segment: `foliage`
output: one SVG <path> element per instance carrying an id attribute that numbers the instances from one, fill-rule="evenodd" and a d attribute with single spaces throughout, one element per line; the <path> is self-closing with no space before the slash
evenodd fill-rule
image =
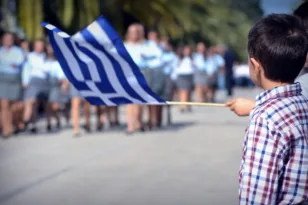
<path id="1" fill-rule="evenodd" d="M 230 46 L 239 54 L 241 58 L 245 58 L 247 33 L 253 21 L 262 15 L 258 0 L 160 0 L 59 0 L 15 0 L 17 4 L 18 23 L 22 27 L 26 34 L 28 39 L 32 40 L 43 36 L 42 29 L 39 22 L 43 20 L 55 25 L 71 34 L 79 30 L 91 22 L 101 14 L 107 17 L 115 27 L 119 33 L 123 36 L 128 25 L 133 22 L 139 22 L 143 24 L 148 28 L 156 28 L 162 35 L 170 37 L 180 42 L 194 43 L 200 40 L 204 41 L 212 45 L 220 43 L 224 43 Z"/>

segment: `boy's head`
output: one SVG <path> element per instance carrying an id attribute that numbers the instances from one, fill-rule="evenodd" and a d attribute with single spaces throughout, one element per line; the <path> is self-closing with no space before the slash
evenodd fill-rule
<path id="1" fill-rule="evenodd" d="M 283 14 L 272 14 L 258 21 L 251 29 L 248 36 L 248 49 L 250 73 L 252 80 L 258 85 L 264 88 L 264 82 L 293 83 L 303 67 L 306 60 L 306 55 L 308 51 L 308 35 L 305 31 L 305 29 L 298 18 L 294 16 Z"/>

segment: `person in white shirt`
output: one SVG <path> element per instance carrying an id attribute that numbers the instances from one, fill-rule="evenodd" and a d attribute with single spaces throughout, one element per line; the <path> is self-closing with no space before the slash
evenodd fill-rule
<path id="1" fill-rule="evenodd" d="M 203 42 L 199 42 L 196 47 L 196 53 L 194 53 L 193 58 L 194 64 L 196 69 L 195 70 L 194 80 L 195 88 L 196 101 L 199 102 L 205 102 L 206 100 L 206 93 L 208 89 L 207 82 L 206 63 L 206 57 L 207 59 L 206 52 L 206 48 L 204 43 Z"/>
<path id="2" fill-rule="evenodd" d="M 224 60 L 220 55 L 215 52 L 215 47 L 214 49 L 213 47 L 209 49 L 206 61 L 206 66 L 207 80 L 208 86 L 207 99 L 212 102 L 216 101 L 215 100 L 215 94 L 217 89 L 218 77 L 219 73 L 223 71 L 225 64 Z"/>
<path id="3" fill-rule="evenodd" d="M 25 93 L 24 97 L 26 101 L 25 106 L 25 112 L 24 119 L 27 126 L 31 121 L 33 126 L 30 130 L 33 134 L 37 132 L 36 123 L 37 118 L 38 106 L 39 101 L 41 101 L 47 109 L 47 102 L 49 90 L 48 73 L 45 66 L 46 55 L 44 51 L 45 49 L 45 42 L 42 40 L 36 40 L 34 43 L 34 51 L 30 53 L 27 58 L 27 61 L 24 66 L 23 73 L 23 85 L 25 89 Z"/>
<path id="4" fill-rule="evenodd" d="M 17 134 L 25 129 L 24 116 L 24 111 L 25 105 L 24 100 L 22 95 L 19 100 L 13 103 L 13 120 L 16 128 L 15 130 L 15 134 Z M 25 39 L 24 39 L 20 41 L 19 45 L 22 50 L 24 56 L 24 60 L 21 66 L 22 69 L 23 67 L 23 66 L 27 59 L 27 57 L 30 51 L 30 42 Z M 22 93 L 24 93 L 24 89 L 22 86 L 22 75 L 20 75 L 20 84 L 22 88 Z"/>
<path id="5" fill-rule="evenodd" d="M 14 103 L 21 100 L 22 96 L 21 73 L 21 66 L 23 62 L 24 58 L 24 54 L 20 48 L 14 45 L 14 35 L 10 33 L 6 33 L 3 37 L 3 45 L 0 49 L 0 91 L 1 111 L 2 109 L 1 115 L 2 129 L 3 133 L 2 133 L 4 137 L 8 137 L 13 134 L 13 115 L 14 111 L 13 107 Z"/>
<path id="6" fill-rule="evenodd" d="M 126 36 L 125 47 L 128 52 L 134 61 L 141 71 L 147 67 L 146 62 L 144 58 L 143 59 L 144 47 L 144 37 L 143 26 L 139 24 L 133 24 L 128 27 L 128 28 Z M 142 105 L 135 105 L 131 104 L 127 106 L 126 112 L 127 116 L 127 128 L 126 133 L 127 135 L 131 135 L 135 132 L 142 131 L 144 131 L 142 120 L 143 109 Z"/>
<path id="7" fill-rule="evenodd" d="M 24 39 L 20 41 L 20 46 L 24 53 L 25 55 L 25 59 L 27 56 L 30 52 L 30 44 L 28 40 Z"/>
<path id="8" fill-rule="evenodd" d="M 163 68 L 164 76 L 165 74 L 164 81 L 165 79 L 164 86 L 164 90 L 165 90 L 164 94 L 163 99 L 167 101 L 172 101 L 173 99 L 174 94 L 175 90 L 175 83 L 173 79 L 172 78 L 172 74 L 175 70 L 177 66 L 178 62 L 178 58 L 174 51 L 173 52 L 173 47 L 171 42 L 169 39 L 165 39 L 161 41 L 161 45 L 163 49 L 163 53 L 162 60 L 164 64 Z M 171 126 L 171 106 L 167 104 L 167 124 Z"/>
<path id="9" fill-rule="evenodd" d="M 146 42 L 143 53 L 143 57 L 146 61 L 147 69 L 142 70 L 144 75 L 145 75 L 147 82 L 149 86 L 158 96 L 162 97 L 164 90 L 164 78 L 163 63 L 162 59 L 163 55 L 163 51 L 159 44 L 159 36 L 157 31 L 151 30 L 148 34 L 148 39 Z M 160 127 L 162 123 L 162 105 L 148 105 L 149 113 L 149 120 L 148 124 L 150 129 Z"/>
<path id="10" fill-rule="evenodd" d="M 50 131 L 52 130 L 51 121 L 52 114 L 55 118 L 57 123 L 56 126 L 57 129 L 60 129 L 61 125 L 60 120 L 60 105 L 62 102 L 64 103 L 61 98 L 61 92 L 65 92 L 66 87 L 65 86 L 65 82 L 66 78 L 62 69 L 58 61 L 57 61 L 52 48 L 50 44 L 48 44 L 46 48 L 47 53 L 47 57 L 45 63 L 45 67 L 47 70 L 49 77 L 50 89 L 48 99 L 47 121 L 47 130 Z"/>
<path id="11" fill-rule="evenodd" d="M 194 66 L 192 56 L 192 49 L 188 45 L 184 46 L 180 54 L 179 59 L 179 63 L 177 69 L 175 70 L 177 77 L 176 83 L 179 95 L 179 100 L 182 102 L 186 102 L 191 100 L 191 92 L 193 88 L 193 82 Z M 190 107 L 189 107 L 185 105 L 180 105 L 181 112 L 190 111 Z"/>

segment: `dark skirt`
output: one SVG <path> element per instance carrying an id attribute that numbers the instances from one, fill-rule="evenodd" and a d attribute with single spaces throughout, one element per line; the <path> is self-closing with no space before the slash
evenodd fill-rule
<path id="1" fill-rule="evenodd" d="M 203 71 L 197 70 L 196 72 L 195 70 L 194 77 L 194 84 L 198 86 L 207 86 L 208 84 L 208 77 L 205 71 Z"/>
<path id="2" fill-rule="evenodd" d="M 170 76 L 166 76 L 165 78 L 164 89 L 164 93 L 163 91 L 164 95 L 162 97 L 164 100 L 169 101 L 173 100 L 173 91 L 176 87 L 174 79 L 173 81 Z"/>
<path id="3" fill-rule="evenodd" d="M 142 69 L 141 71 L 143 74 L 146 80 L 148 85 L 154 93 L 155 92 L 158 96 L 163 97 L 164 95 L 164 89 L 165 79 L 165 75 L 162 69 Z"/>
<path id="4" fill-rule="evenodd" d="M 50 81 L 50 89 L 49 94 L 48 101 L 52 103 L 62 103 L 63 101 L 63 99 L 61 95 L 61 84 L 60 84 L 58 79 L 54 78 L 51 78 Z"/>
<path id="5" fill-rule="evenodd" d="M 6 99 L 10 101 L 18 101 L 22 100 L 22 96 L 23 92 L 20 74 L 2 74 L 1 72 L 0 77 L 0 99 Z"/>
<path id="6" fill-rule="evenodd" d="M 207 78 L 207 86 L 211 88 L 217 88 L 218 84 L 218 75 L 216 74 L 211 74 L 213 75 L 208 75 Z"/>
<path id="7" fill-rule="evenodd" d="M 81 97 L 81 96 L 78 90 L 73 87 L 73 85 L 70 85 L 69 89 L 69 93 L 71 98 L 80 97 Z"/>
<path id="8" fill-rule="evenodd" d="M 32 78 L 28 86 L 25 91 L 25 96 L 23 97 L 27 100 L 32 99 L 42 100 L 46 100 L 47 101 L 49 97 L 50 85 L 48 80 L 46 79 L 36 78 Z"/>
<path id="9" fill-rule="evenodd" d="M 191 74 L 187 74 L 189 75 L 178 75 L 177 78 L 176 83 L 177 89 L 182 90 L 186 90 L 190 91 L 193 90 L 194 85 L 193 84 L 193 75 Z"/>

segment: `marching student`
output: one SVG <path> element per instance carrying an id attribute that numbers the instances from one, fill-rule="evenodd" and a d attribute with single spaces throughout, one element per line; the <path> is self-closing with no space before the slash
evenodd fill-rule
<path id="1" fill-rule="evenodd" d="M 172 101 L 173 99 L 174 86 L 175 87 L 172 77 L 173 72 L 174 73 L 178 63 L 178 58 L 174 51 L 173 52 L 173 47 L 170 41 L 171 40 L 166 39 L 161 42 L 161 44 L 163 48 L 163 54 L 162 59 L 164 67 L 163 68 L 164 76 L 165 74 L 164 81 L 165 79 L 164 86 L 164 92 L 163 99 L 167 101 Z M 165 106 L 167 109 L 167 124 L 170 125 L 172 120 L 171 119 L 171 107 L 172 106 L 169 105 Z"/>
<path id="2" fill-rule="evenodd" d="M 251 77 L 255 84 L 265 90 L 257 96 L 255 106 L 251 112 L 249 126 L 246 132 L 239 178 L 240 185 L 239 192 L 240 204 L 308 204 L 308 166 L 307 162 L 308 154 L 308 98 L 303 97 L 300 83 L 293 83 L 304 66 L 308 51 L 308 35 L 305 30 L 305 28 L 295 16 L 283 14 L 274 14 L 266 17 L 256 23 L 249 32 L 248 41 L 249 64 Z"/>
<path id="3" fill-rule="evenodd" d="M 195 70 L 193 61 L 192 56 L 192 50 L 190 46 L 186 45 L 181 49 L 179 57 L 179 63 L 176 69 L 175 70 L 177 77 L 176 84 L 178 91 L 179 96 L 179 100 L 182 102 L 186 102 L 191 100 L 191 92 L 193 89 L 193 75 Z M 190 107 L 186 105 L 181 105 L 180 108 L 181 112 L 183 112 L 190 111 Z"/>
<path id="4" fill-rule="evenodd" d="M 50 88 L 49 93 L 48 100 L 47 119 L 47 130 L 50 131 L 52 130 L 51 119 L 52 116 L 54 116 L 56 120 L 56 128 L 59 129 L 61 128 L 60 115 L 60 104 L 64 102 L 62 101 L 61 96 L 62 98 L 61 93 L 64 88 L 65 75 L 58 61 L 57 61 L 52 48 L 50 44 L 48 44 L 46 48 L 47 54 L 45 65 L 44 65 L 48 73 L 49 77 Z"/>
<path id="5" fill-rule="evenodd" d="M 162 58 L 163 52 L 159 45 L 159 36 L 157 31 L 152 30 L 148 32 L 148 39 L 145 45 L 143 55 L 146 61 L 147 67 L 144 71 L 148 83 L 150 87 L 158 96 L 162 96 L 164 91 L 164 78 L 163 63 Z M 149 129 L 160 127 L 162 122 L 162 105 L 149 105 Z"/>
<path id="6" fill-rule="evenodd" d="M 25 89 L 25 111 L 24 120 L 26 124 L 32 123 L 32 128 L 29 130 L 33 133 L 37 132 L 36 122 L 38 117 L 38 107 L 39 103 L 42 103 L 46 111 L 47 109 L 47 103 L 49 91 L 48 71 L 46 70 L 45 63 L 46 58 L 45 47 L 45 42 L 42 40 L 36 40 L 34 43 L 34 51 L 30 53 L 27 58 L 27 61 L 24 66 L 23 73 L 23 85 Z M 47 132 L 49 129 L 47 125 Z"/>
<path id="7" fill-rule="evenodd" d="M 112 128 L 120 125 L 119 118 L 119 106 L 109 106 L 105 108 L 106 110 L 107 117 L 109 121 L 109 125 L 111 129 Z"/>
<path id="8" fill-rule="evenodd" d="M 82 105 L 83 111 L 83 115 L 85 119 L 85 123 L 83 126 L 86 132 L 91 132 L 90 119 L 90 113 L 91 105 L 87 101 L 82 98 L 77 89 L 74 88 L 72 84 L 71 86 L 68 81 L 65 81 L 64 88 L 66 85 L 69 89 L 70 96 L 71 98 L 71 117 L 73 128 L 73 136 L 75 137 L 79 137 L 81 136 L 80 129 L 80 108 Z"/>
<path id="9" fill-rule="evenodd" d="M 4 137 L 8 137 L 13 134 L 13 103 L 21 100 L 22 96 L 21 71 L 21 66 L 24 60 L 24 55 L 22 51 L 18 46 L 14 46 L 14 35 L 11 33 L 5 33 L 2 40 L 3 45 L 0 49 L 0 93 L 1 109 L 1 113 L 2 133 Z M 21 129 L 16 124 L 16 130 Z"/>
<path id="10" fill-rule="evenodd" d="M 15 130 L 15 134 L 17 134 L 25 129 L 24 117 L 25 105 L 24 100 L 22 95 L 21 98 L 17 101 L 13 103 L 13 121 L 16 128 Z M 21 49 L 22 49 L 24 56 L 24 61 L 22 65 L 21 66 L 22 69 L 27 60 L 27 57 L 30 51 L 30 43 L 26 39 L 22 39 L 19 44 Z M 22 93 L 24 93 L 24 88 L 22 88 Z"/>
<path id="11" fill-rule="evenodd" d="M 207 58 L 206 53 L 206 48 L 203 42 L 199 42 L 196 47 L 197 52 L 193 54 L 193 59 L 195 67 L 195 71 L 194 78 L 195 89 L 196 101 L 199 102 L 205 102 L 206 100 L 206 94 L 208 90 L 207 83 L 207 79 L 208 77 L 206 71 L 206 62 Z"/>
<path id="12" fill-rule="evenodd" d="M 105 120 L 107 116 L 107 106 L 96 106 L 97 123 L 97 125 L 96 130 L 98 131 L 102 131 L 104 128 L 105 124 Z"/>
<path id="13" fill-rule="evenodd" d="M 206 65 L 207 81 L 207 88 L 208 86 L 207 93 L 207 98 L 210 102 L 214 102 L 215 100 L 215 94 L 217 89 L 218 83 L 218 74 L 223 71 L 225 63 L 224 64 L 224 59 L 218 54 L 216 54 L 215 49 L 214 47 L 209 48 L 209 49 L 206 61 Z"/>
<path id="14" fill-rule="evenodd" d="M 20 44 L 19 44 L 25 55 L 26 57 L 30 52 L 30 42 L 28 40 L 24 39 L 20 41 Z"/>
<path id="15" fill-rule="evenodd" d="M 144 33 L 143 26 L 139 24 L 133 24 L 128 27 L 128 28 L 126 36 L 125 46 L 128 52 L 141 71 L 142 73 L 146 67 L 146 63 L 143 57 L 144 47 Z M 144 129 L 142 119 L 143 110 L 142 105 L 127 105 L 127 129 L 126 131 L 127 135 L 131 135 L 135 132 L 142 131 L 143 133 Z"/>

